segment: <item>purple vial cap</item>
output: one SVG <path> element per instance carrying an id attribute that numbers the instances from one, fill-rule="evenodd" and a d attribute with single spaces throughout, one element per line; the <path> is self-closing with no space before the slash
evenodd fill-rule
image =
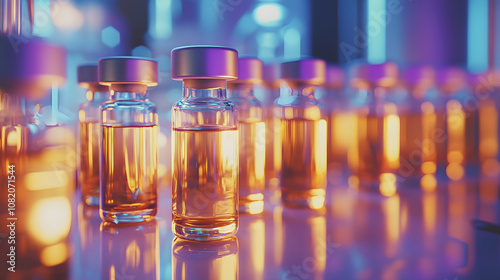
<path id="1" fill-rule="evenodd" d="M 47 93 L 47 89 L 51 88 L 55 85 L 59 86 L 63 86 L 66 81 L 67 54 L 65 48 L 49 44 L 40 39 L 31 39 L 24 43 L 14 46 L 8 38 L 2 38 L 0 41 L 0 88 L 7 92 L 13 92 L 22 93 L 33 99 L 41 98 Z"/>
<path id="2" fill-rule="evenodd" d="M 333 65 L 328 65 L 327 67 L 326 74 L 326 78 L 325 87 L 331 89 L 339 89 L 343 87 L 344 83 L 345 77 L 343 69 L 337 66 Z"/>
<path id="3" fill-rule="evenodd" d="M 261 83 L 263 74 L 263 62 L 256 58 L 238 58 L 238 79 L 231 82 L 232 83 Z"/>
<path id="4" fill-rule="evenodd" d="M 98 68 L 97 64 L 88 64 L 84 65 L 80 65 L 77 69 L 77 80 L 80 86 L 86 88 L 91 89 L 95 91 L 105 91 L 109 90 L 108 86 L 104 86 L 99 84 L 98 72 Z"/>
<path id="5" fill-rule="evenodd" d="M 403 70 L 402 74 L 402 78 L 403 82 L 410 86 L 415 86 L 419 84 L 435 84 L 436 76 L 435 70 L 431 66 L 420 65 L 418 66 L 412 66 L 407 68 Z"/>
<path id="6" fill-rule="evenodd" d="M 373 85 L 385 86 L 390 87 L 396 85 L 398 77 L 398 67 L 395 63 L 389 62 L 379 64 L 366 64 L 359 67 L 357 71 L 358 73 L 358 78 L 364 82 Z"/>
<path id="7" fill-rule="evenodd" d="M 109 57 L 98 60 L 98 75 L 100 84 L 109 86 L 112 84 L 136 84 L 145 85 L 149 87 L 158 85 L 158 63 L 154 60 L 140 57 L 124 56 L 118 56 L 116 57 Z"/>
<path id="8" fill-rule="evenodd" d="M 303 59 L 296 61 L 286 62 L 281 64 L 281 79 L 288 81 L 295 82 L 300 82 L 313 85 L 320 85 L 325 82 L 326 68 L 326 62 L 320 59 L 315 59 Z"/>
<path id="9" fill-rule="evenodd" d="M 467 77 L 469 85 L 471 86 L 474 92 L 482 93 L 489 92 L 500 87 L 500 70 L 496 69 L 491 69 L 483 73 L 475 74 L 469 73 Z"/>
<path id="10" fill-rule="evenodd" d="M 171 76 L 173 80 L 196 79 L 216 79 L 233 80 L 238 78 L 238 54 L 236 50 L 231 48 L 216 46 L 187 46 L 175 48 L 171 52 Z"/>
<path id="11" fill-rule="evenodd" d="M 436 79 L 439 86 L 444 87 L 452 87 L 457 88 L 455 87 L 465 86 L 465 85 L 467 81 L 467 77 L 466 72 L 462 69 L 458 67 L 449 67 L 441 69 L 440 69 L 437 73 Z"/>
<path id="12" fill-rule="evenodd" d="M 272 63 L 274 64 L 270 64 L 264 65 L 263 72 L 263 80 L 265 84 L 269 87 L 273 87 L 278 88 L 280 87 L 281 65 L 279 63 Z"/>

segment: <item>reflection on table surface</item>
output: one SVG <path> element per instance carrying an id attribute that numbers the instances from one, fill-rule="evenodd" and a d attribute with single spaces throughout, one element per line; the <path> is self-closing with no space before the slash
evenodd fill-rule
<path id="1" fill-rule="evenodd" d="M 329 186 L 327 193 L 327 207 L 318 211 L 286 208 L 277 203 L 266 201 L 265 212 L 258 216 L 240 215 L 239 231 L 235 237 L 215 242 L 196 242 L 174 238 L 171 228 L 169 187 L 161 187 L 159 215 L 157 219 L 143 224 L 121 225 L 108 224 L 101 221 L 97 209 L 82 205 L 78 194 L 62 197 L 60 193 L 31 198 L 30 203 L 24 203 L 17 230 L 17 273 L 7 273 L 4 269 L 0 274 L 0 279 L 243 279 L 500 279 L 500 216 L 498 180 L 485 177 L 473 182 L 455 181 L 435 185 L 435 180 L 421 186 L 403 185 L 392 196 L 384 196 L 376 192 L 359 192 L 347 187 Z M 4 253 L 7 249 L 5 241 L 0 246 Z M 2 228 L 3 237 L 9 232 Z"/>

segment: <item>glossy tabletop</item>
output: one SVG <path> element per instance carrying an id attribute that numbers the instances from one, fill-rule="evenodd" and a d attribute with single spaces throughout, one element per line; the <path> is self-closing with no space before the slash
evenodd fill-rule
<path id="1" fill-rule="evenodd" d="M 241 215 L 238 233 L 235 238 L 214 242 L 193 242 L 174 238 L 171 230 L 170 187 L 165 185 L 160 190 L 159 215 L 155 221 L 130 225 L 109 225 L 101 222 L 97 209 L 84 206 L 80 199 L 78 192 L 72 195 L 70 229 L 63 243 L 45 247 L 35 246 L 18 254 L 18 272 L 6 274 L 3 279 L 243 279 L 500 279 L 500 216 L 498 180 L 489 178 L 476 180 L 443 182 L 434 186 L 402 185 L 393 196 L 383 196 L 377 192 L 360 192 L 345 186 L 328 186 L 326 208 L 319 211 L 282 208 L 276 196 L 268 192 L 264 213 L 257 216 Z M 19 244 L 28 243 L 29 236 L 18 233 Z M 51 229 L 61 226 L 53 222 Z"/>

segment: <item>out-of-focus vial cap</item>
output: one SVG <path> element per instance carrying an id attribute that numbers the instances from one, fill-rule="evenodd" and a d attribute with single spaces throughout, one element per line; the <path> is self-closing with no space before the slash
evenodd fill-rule
<path id="1" fill-rule="evenodd" d="M 98 72 L 98 68 L 97 64 L 88 64 L 84 65 L 80 65 L 77 69 L 77 79 L 78 83 L 81 87 L 89 89 L 95 91 L 108 91 L 109 87 L 108 86 L 100 85 L 99 81 Z"/>
<path id="2" fill-rule="evenodd" d="M 175 48 L 171 52 L 171 76 L 173 80 L 183 80 L 188 79 L 192 80 L 203 79 L 210 79 L 233 80 L 238 78 L 238 53 L 235 49 L 217 46 L 187 46 Z"/>
<path id="3" fill-rule="evenodd" d="M 272 64 L 268 64 L 264 66 L 263 71 L 263 81 L 266 87 L 271 88 L 279 88 L 281 83 L 280 81 L 281 73 L 281 65 L 278 63 L 274 63 Z"/>
<path id="4" fill-rule="evenodd" d="M 496 69 L 492 69 L 485 72 L 477 74 L 471 74 L 473 73 L 468 74 L 468 82 L 474 93 L 484 94 L 487 93 L 491 93 L 500 87 L 500 70 Z"/>
<path id="5" fill-rule="evenodd" d="M 436 81 L 436 74 L 434 69 L 430 66 L 422 65 L 412 66 L 405 68 L 402 72 L 401 78 L 403 83 L 408 86 L 413 87 L 420 85 L 434 85 Z"/>
<path id="6" fill-rule="evenodd" d="M 34 100 L 42 98 L 48 93 L 47 89 L 54 87 L 61 87 L 66 83 L 67 52 L 63 47 L 52 45 L 40 39 L 30 39 L 29 41 L 19 44 L 13 44 L 8 38 L 0 38 L 0 89 L 8 93 L 19 94 Z"/>
<path id="7" fill-rule="evenodd" d="M 342 88 L 344 84 L 345 79 L 345 75 L 343 69 L 335 65 L 327 65 L 326 76 L 325 89 L 330 89 L 337 90 Z"/>
<path id="8" fill-rule="evenodd" d="M 262 82 L 263 70 L 263 62 L 256 58 L 238 58 L 238 79 L 228 82 L 233 84 L 240 83 L 244 83 L 257 84 Z"/>
<path id="9" fill-rule="evenodd" d="M 128 56 L 120 56 L 118 57 L 109 57 L 98 60 L 98 74 L 100 85 L 107 85 L 118 84 L 131 85 L 136 84 L 141 85 L 145 85 L 149 87 L 158 85 L 158 63 L 154 60 L 145 58 Z"/>
<path id="10" fill-rule="evenodd" d="M 462 68 L 456 67 L 449 67 L 438 70 L 436 77 L 437 84 L 442 92 L 448 93 L 453 92 L 466 86 L 467 84 L 467 77 L 466 73 Z"/>
<path id="11" fill-rule="evenodd" d="M 324 60 L 311 58 L 309 59 L 303 59 L 296 61 L 286 62 L 281 64 L 281 79 L 290 82 L 301 83 L 313 85 L 321 85 L 325 82 L 326 68 L 326 64 Z"/>
<path id="12" fill-rule="evenodd" d="M 351 81 L 352 86 L 357 87 L 372 87 L 376 86 L 387 87 L 392 87 L 396 85 L 398 81 L 398 67 L 395 63 L 391 62 L 386 62 L 379 64 L 365 64 L 358 67 L 355 71 L 355 75 Z"/>

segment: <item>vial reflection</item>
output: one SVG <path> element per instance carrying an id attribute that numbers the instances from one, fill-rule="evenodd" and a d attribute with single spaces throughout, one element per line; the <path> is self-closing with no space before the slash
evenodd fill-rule
<path id="1" fill-rule="evenodd" d="M 159 279 L 159 267 L 157 263 L 159 260 L 159 240 L 158 227 L 156 219 L 142 224 L 119 225 L 103 222 L 100 229 L 101 233 L 101 279 Z"/>
<path id="2" fill-rule="evenodd" d="M 223 279 L 227 280 L 234 279 L 238 279 L 238 240 L 235 236 L 226 239 L 215 241 L 204 242 L 185 240 L 178 238 L 174 239 L 172 245 L 172 279 L 176 280 L 207 279 Z"/>
<path id="3" fill-rule="evenodd" d="M 281 271 L 282 279 L 323 279 L 326 262 L 326 258 L 328 250 L 326 242 L 326 219 L 320 211 L 308 210 L 289 209 L 285 208 L 282 212 L 282 258 Z"/>
<path id="4" fill-rule="evenodd" d="M 264 221 L 261 217 L 257 217 L 246 215 L 240 217 L 240 225 L 238 233 L 239 241 L 239 245 L 243 253 L 239 255 L 239 260 L 241 271 L 242 278 L 245 278 L 257 280 L 264 279 L 264 269 L 266 261 L 265 254 L 265 247 L 266 242 L 265 237 L 265 225 Z"/>
<path id="5" fill-rule="evenodd" d="M 98 207 L 89 206 L 83 201 L 81 201 L 78 206 L 78 227 L 80 239 L 81 261 L 81 272 L 82 279 L 95 279 L 99 278 L 100 272 L 99 270 L 100 266 L 100 262 L 99 258 L 96 258 L 95 253 L 100 251 L 100 228 L 101 220 L 99 216 L 99 211 Z"/>

